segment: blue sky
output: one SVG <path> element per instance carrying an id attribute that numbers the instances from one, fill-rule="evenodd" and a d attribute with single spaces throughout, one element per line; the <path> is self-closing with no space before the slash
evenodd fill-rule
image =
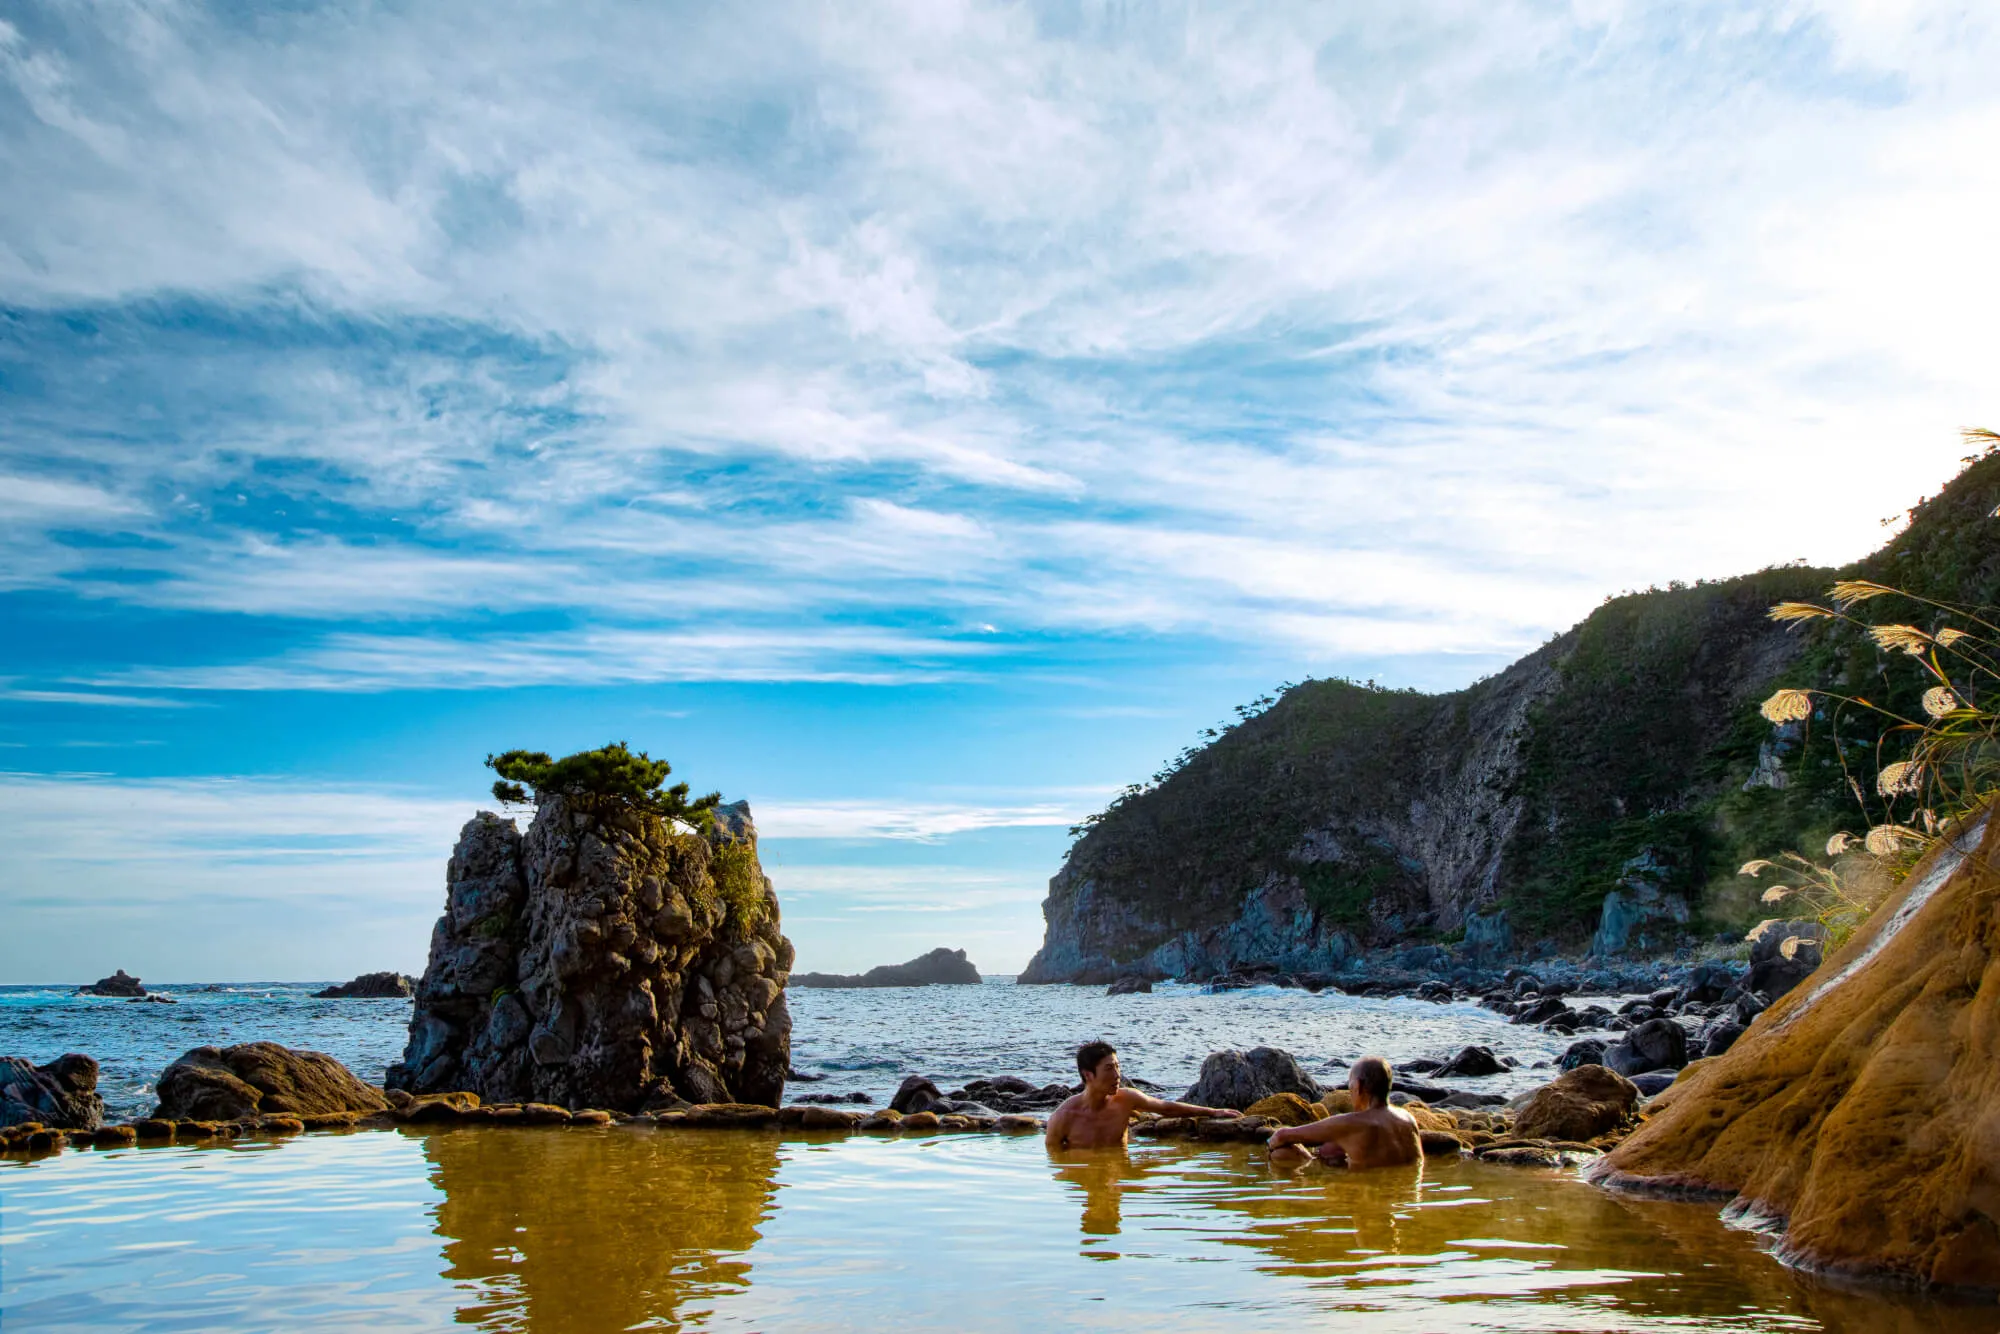
<path id="1" fill-rule="evenodd" d="M 1967 4 L 981 4 L 692 6 L 15 4 L 0 17 L 0 979 L 325 977 L 421 964 L 452 834 L 480 801 L 487 751 L 632 742 L 756 809 L 802 967 L 856 969 L 949 943 L 994 972 L 1019 968 L 1040 938 L 1039 901 L 1075 821 L 1253 695 L 1313 674 L 1449 689 L 1496 669 L 1621 589 L 1869 551 L 1894 515 L 1955 470 L 1962 426 L 2000 422 L 1996 15 Z"/>

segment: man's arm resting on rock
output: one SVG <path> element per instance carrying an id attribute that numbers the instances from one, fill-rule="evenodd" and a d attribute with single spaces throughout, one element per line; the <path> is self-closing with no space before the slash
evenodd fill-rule
<path id="1" fill-rule="evenodd" d="M 1144 1094 L 1138 1094 L 1135 1100 L 1135 1108 L 1163 1116 L 1220 1118 L 1237 1116 L 1241 1114 L 1233 1109 L 1217 1108 L 1194 1104 L 1156 1099 Z"/>

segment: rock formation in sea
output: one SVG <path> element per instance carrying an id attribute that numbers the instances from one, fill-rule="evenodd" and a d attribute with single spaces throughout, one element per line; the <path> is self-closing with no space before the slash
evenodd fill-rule
<path id="1" fill-rule="evenodd" d="M 778 1104 L 786 1077 L 792 1026 L 784 995 L 794 949 L 781 933 L 777 895 L 758 861 L 755 829 L 746 803 L 717 807 L 713 833 L 705 836 L 637 810 L 544 794 L 525 836 L 508 820 L 483 812 L 465 825 L 448 867 L 445 912 L 436 925 L 403 1060 L 388 1071 L 388 1086 L 417 1093 L 469 1090 L 489 1102 L 530 1102 L 631 1111 L 674 1102 Z"/>
<path id="2" fill-rule="evenodd" d="M 1294 684 L 1239 710 L 1240 718 L 1084 823 L 1044 902 L 1045 939 L 1020 981 L 1109 983 L 1126 974 L 1190 980 L 1267 965 L 1290 973 L 1342 971 L 1365 952 L 1431 953 L 1430 967 L 1484 966 L 1539 944 L 1611 958 L 1693 945 L 1704 923 L 1754 921 L 1756 891 L 1735 875 L 1744 860 L 1816 845 L 1854 818 L 1829 728 L 1772 730 L 1755 712 L 1775 684 L 1858 690 L 1910 717 L 1928 681 L 1914 662 L 1878 651 L 1857 626 L 1833 620 L 1786 628 L 1765 615 L 1774 602 L 1819 597 L 1836 577 L 1872 579 L 1965 606 L 2000 601 L 2000 454 L 1988 454 L 1912 512 L 1909 527 L 1875 555 L 1842 571 L 1794 567 L 1613 597 L 1582 622 L 1497 674 L 1453 694 L 1429 695 L 1331 679 Z M 1865 723 L 1849 744 L 1874 740 Z"/>
<path id="3" fill-rule="evenodd" d="M 137 977 L 131 977 L 121 967 L 112 975 L 78 988 L 77 994 L 132 999 L 142 998 L 148 995 Z"/>
<path id="4" fill-rule="evenodd" d="M 1627 1187 L 1734 1197 L 1733 1213 L 1782 1226 L 1781 1256 L 1817 1271 L 1918 1283 L 2000 1288 L 2000 1003 L 2000 822 L 1989 808 L 1916 866 L 1899 889 L 1805 981 L 1758 1015 L 1726 1054 L 1693 1065 L 1651 1105 L 1647 1122 L 1594 1170 L 1599 1180 Z"/>
<path id="5" fill-rule="evenodd" d="M 360 975 L 347 983 L 332 985 L 313 994 L 317 998 L 411 999 L 415 991 L 415 980 L 406 975 L 391 971 L 383 971 Z"/>
<path id="6" fill-rule="evenodd" d="M 969 961 L 965 950 L 939 947 L 902 964 L 877 966 L 860 975 L 831 974 L 814 972 L 794 974 L 790 979 L 790 986 L 813 988 L 858 988 L 936 985 L 979 985 L 982 979 L 976 967 Z"/>
<path id="7" fill-rule="evenodd" d="M 162 1072 L 156 1086 L 158 1105 L 153 1116 L 163 1119 L 228 1120 L 262 1114 L 314 1115 L 343 1112 L 381 1112 L 388 1106 L 381 1091 L 363 1082 L 336 1059 L 320 1052 L 289 1049 L 274 1042 L 260 1041 L 223 1048 L 201 1047 L 185 1053 Z"/>
<path id="8" fill-rule="evenodd" d="M 39 1067 L 20 1057 L 0 1058 L 0 1127 L 33 1122 L 58 1130 L 97 1130 L 103 1123 L 103 1102 L 96 1090 L 99 1071 L 98 1062 L 86 1055 L 71 1053 Z"/>

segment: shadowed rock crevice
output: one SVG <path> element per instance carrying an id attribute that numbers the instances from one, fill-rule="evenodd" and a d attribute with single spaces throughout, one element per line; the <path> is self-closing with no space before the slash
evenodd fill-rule
<path id="1" fill-rule="evenodd" d="M 783 1092 L 792 1027 L 784 994 L 794 952 L 780 930 L 778 899 L 757 858 L 755 831 L 746 802 L 717 808 L 714 832 L 708 837 L 613 803 L 594 810 L 576 799 L 545 795 L 525 836 L 508 820 L 483 812 L 465 825 L 449 866 L 446 910 L 436 926 L 403 1060 L 388 1071 L 388 1086 L 417 1093 L 469 1090 L 489 1102 L 531 1102 L 632 1111 L 675 1102 L 777 1104 Z"/>

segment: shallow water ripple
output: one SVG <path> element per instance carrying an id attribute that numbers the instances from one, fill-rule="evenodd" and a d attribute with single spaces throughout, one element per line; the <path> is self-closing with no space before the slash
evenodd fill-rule
<path id="1" fill-rule="evenodd" d="M 365 1132 L 225 1147 L 125 1150 L 0 1163 L 0 1329 L 121 1331 L 475 1328 L 488 1331 L 933 1329 L 1004 1331 L 1145 1326 L 1157 1329 L 1365 1328 L 1371 1331 L 1888 1331 L 1892 1334 L 1968 1334 L 1993 1328 L 1995 1310 L 1825 1289 L 1775 1263 L 1753 1235 L 1724 1226 L 1709 1207 L 1607 1195 L 1565 1173 L 1450 1161 L 1407 1172 L 1273 1171 L 1253 1148 L 1156 1144 L 1052 1160 L 1035 1140 L 997 1137 L 811 1138 L 763 1133 L 475 1128 Z"/>

